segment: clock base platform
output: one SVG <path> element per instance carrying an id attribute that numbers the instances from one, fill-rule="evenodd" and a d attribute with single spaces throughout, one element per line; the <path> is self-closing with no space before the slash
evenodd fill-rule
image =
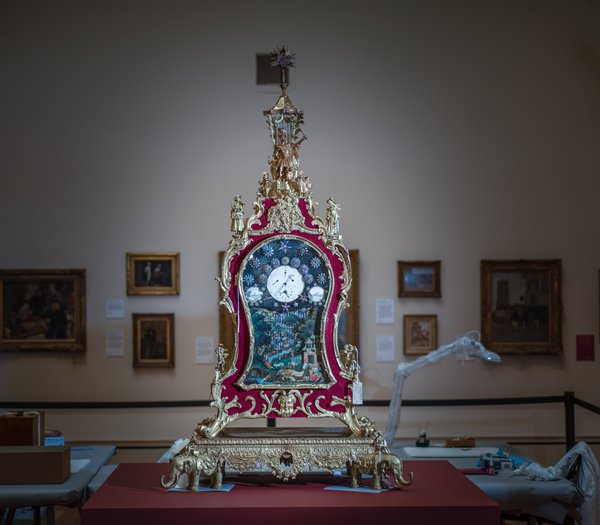
<path id="1" fill-rule="evenodd" d="M 195 437 L 171 463 L 171 481 L 162 484 L 167 487 L 177 483 L 182 472 L 188 475 L 188 488 L 195 491 L 201 478 L 208 478 L 212 488 L 220 488 L 225 468 L 233 469 L 239 472 L 270 472 L 278 479 L 291 480 L 301 473 L 320 472 L 327 471 L 331 473 L 342 470 L 351 476 L 351 486 L 358 486 L 361 482 L 361 473 L 373 474 L 373 488 L 380 488 L 388 471 L 398 486 L 411 484 L 412 475 L 408 481 L 403 478 L 401 461 L 373 436 L 357 436 L 345 427 L 269 428 L 234 427 L 224 429 L 214 438 Z"/>

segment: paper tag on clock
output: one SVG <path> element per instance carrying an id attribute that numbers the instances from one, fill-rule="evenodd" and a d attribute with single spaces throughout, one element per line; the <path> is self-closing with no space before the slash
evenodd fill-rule
<path id="1" fill-rule="evenodd" d="M 362 386 L 362 382 L 358 381 L 354 381 L 352 384 L 352 388 L 353 404 L 356 405 L 362 405 L 363 403 L 363 397 L 362 390 L 363 390 Z"/>

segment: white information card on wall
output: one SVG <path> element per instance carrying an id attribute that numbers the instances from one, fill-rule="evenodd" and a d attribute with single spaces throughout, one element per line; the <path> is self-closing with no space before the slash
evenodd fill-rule
<path id="1" fill-rule="evenodd" d="M 106 315 L 105 313 L 107 319 L 124 319 L 124 301 L 121 299 L 107 299 L 106 302 Z"/>
<path id="2" fill-rule="evenodd" d="M 124 356 L 124 345 L 125 335 L 123 330 L 106 330 L 106 356 L 113 357 L 119 357 Z"/>
<path id="3" fill-rule="evenodd" d="M 196 364 L 209 364 L 214 363 L 215 352 L 214 339 L 213 337 L 201 336 L 196 336 Z"/>
<path id="4" fill-rule="evenodd" d="M 376 361 L 381 362 L 391 362 L 395 360 L 395 335 L 378 335 L 376 339 Z"/>
<path id="5" fill-rule="evenodd" d="M 394 298 L 388 297 L 382 297 L 376 299 L 376 324 L 382 325 L 383 324 L 394 324 L 395 322 Z"/>

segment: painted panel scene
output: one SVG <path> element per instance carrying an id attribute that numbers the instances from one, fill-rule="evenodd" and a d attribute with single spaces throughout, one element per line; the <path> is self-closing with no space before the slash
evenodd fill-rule
<path id="1" fill-rule="evenodd" d="M 430 348 L 432 345 L 432 341 L 431 322 L 428 320 L 414 320 L 410 322 L 409 331 L 409 344 L 410 348 Z"/>
<path id="2" fill-rule="evenodd" d="M 136 260 L 134 263 L 135 267 L 134 272 L 135 287 L 150 287 L 155 286 L 160 287 L 173 286 L 173 279 L 172 262 L 164 259 L 156 260 Z"/>
<path id="3" fill-rule="evenodd" d="M 492 273 L 493 305 L 491 332 L 492 341 L 501 343 L 505 342 L 544 343 L 550 341 L 549 313 L 549 290 L 550 278 L 548 271 L 500 271 Z"/>
<path id="4" fill-rule="evenodd" d="M 2 320 L 3 340 L 66 340 L 74 338 L 75 281 L 68 280 L 33 280 L 5 281 L 3 285 L 3 316 Z"/>
<path id="5" fill-rule="evenodd" d="M 324 309 L 330 290 L 330 275 L 329 262 L 310 244 L 300 239 L 281 238 L 273 240 L 255 249 L 247 258 L 243 272 L 244 297 L 248 306 L 254 339 L 252 357 L 243 382 L 246 386 L 307 386 L 324 385 L 331 382 L 323 362 L 321 344 L 321 326 Z"/>
<path id="6" fill-rule="evenodd" d="M 245 382 L 249 385 L 271 385 L 326 384 L 319 346 L 315 340 L 315 326 L 319 321 L 320 315 L 319 308 L 303 308 L 293 312 L 285 313 L 275 312 L 260 308 L 252 312 L 253 324 L 257 335 L 255 351 L 250 369 Z"/>
<path id="7" fill-rule="evenodd" d="M 141 336 L 140 339 L 140 358 L 145 360 L 152 359 L 168 359 L 168 343 L 169 337 L 167 321 L 154 319 L 141 319 L 139 327 Z"/>
<path id="8" fill-rule="evenodd" d="M 435 290 L 435 273 L 433 268 L 428 268 L 415 267 L 411 268 L 405 269 L 403 278 L 405 290 L 409 292 L 431 292 Z"/>

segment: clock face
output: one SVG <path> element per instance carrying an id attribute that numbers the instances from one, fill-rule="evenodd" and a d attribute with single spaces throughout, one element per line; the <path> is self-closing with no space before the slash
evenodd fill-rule
<path id="1" fill-rule="evenodd" d="M 296 300 L 301 294 L 304 288 L 304 282 L 300 273 L 297 269 L 287 265 L 282 265 L 272 270 L 267 279 L 267 290 L 275 300 L 285 303 L 289 303 Z"/>
<path id="2" fill-rule="evenodd" d="M 316 245 L 303 238 L 292 235 L 277 235 L 255 246 L 245 257 L 241 266 L 241 290 L 246 306 L 246 314 L 252 334 L 250 356 L 240 383 L 245 388 L 269 388 L 326 387 L 330 380 L 322 355 L 324 336 L 325 310 L 332 292 L 332 269 L 328 258 Z"/>

